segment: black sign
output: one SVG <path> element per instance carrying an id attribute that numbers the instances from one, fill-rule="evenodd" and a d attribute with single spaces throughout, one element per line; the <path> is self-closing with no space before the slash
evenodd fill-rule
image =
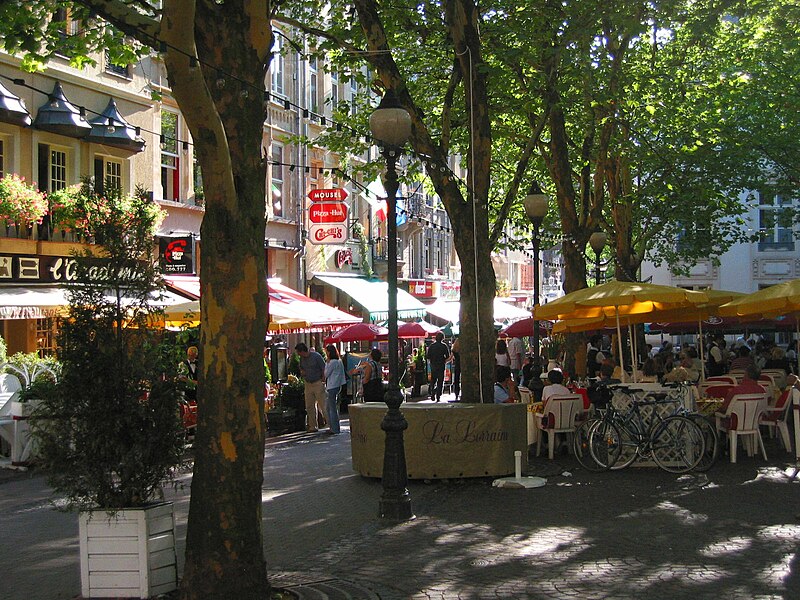
<path id="1" fill-rule="evenodd" d="M 195 273 L 193 266 L 193 244 L 194 240 L 192 236 L 184 237 L 159 237 L 159 257 L 163 273 L 168 274 L 186 274 L 190 275 Z"/>

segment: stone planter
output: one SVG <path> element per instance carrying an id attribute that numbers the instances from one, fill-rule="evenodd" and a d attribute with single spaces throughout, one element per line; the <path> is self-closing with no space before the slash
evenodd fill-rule
<path id="1" fill-rule="evenodd" d="M 167 593 L 177 589 L 177 559 L 175 547 L 175 522 L 173 505 L 170 501 L 137 508 L 123 509 L 111 514 L 102 509 L 79 512 L 79 531 L 82 598 L 137 598 L 144 599 Z"/>
<path id="2" fill-rule="evenodd" d="M 11 406 L 11 417 L 18 418 L 26 419 L 31 416 L 32 412 L 39 404 L 41 400 L 32 399 L 24 402 L 16 401 L 12 401 Z"/>

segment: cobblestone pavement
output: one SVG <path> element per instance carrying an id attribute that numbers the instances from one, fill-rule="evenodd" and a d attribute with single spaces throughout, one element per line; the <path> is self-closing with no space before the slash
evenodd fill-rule
<path id="1" fill-rule="evenodd" d="M 792 457 L 767 439 L 768 462 L 743 456 L 736 465 L 722 459 L 709 473 L 679 476 L 648 468 L 633 468 L 620 472 L 593 474 L 582 470 L 570 456 L 532 459 L 527 473 L 547 477 L 547 486 L 529 490 L 493 488 L 489 479 L 409 482 L 416 520 L 389 524 L 376 519 L 381 482 L 356 476 L 351 470 L 348 427 L 342 435 L 297 434 L 268 439 L 265 464 L 264 505 L 264 544 L 270 572 L 275 582 L 285 584 L 301 573 L 310 580 L 352 582 L 371 592 L 363 598 L 399 599 L 568 598 L 597 599 L 800 598 L 800 478 L 796 479 Z M 0 597 L 4 600 L 48 600 L 77 598 L 80 590 L 76 515 L 54 512 L 47 503 L 48 491 L 41 475 L 0 472 Z M 179 541 L 184 542 L 190 478 L 187 474 L 167 495 L 176 501 Z"/>

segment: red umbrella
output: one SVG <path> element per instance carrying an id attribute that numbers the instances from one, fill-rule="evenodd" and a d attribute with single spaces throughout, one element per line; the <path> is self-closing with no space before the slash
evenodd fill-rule
<path id="1" fill-rule="evenodd" d="M 344 342 L 367 341 L 373 341 L 379 338 L 385 338 L 388 334 L 388 330 L 375 324 L 365 323 L 357 323 L 338 330 L 324 340 L 325 344 Z"/>
<path id="2" fill-rule="evenodd" d="M 435 334 L 441 330 L 440 328 L 425 321 L 418 322 L 403 322 L 398 324 L 398 338 L 425 338 Z"/>
<path id="3" fill-rule="evenodd" d="M 522 337 L 533 336 L 534 319 L 533 317 L 529 317 L 514 322 L 501 330 L 499 335 L 511 337 Z M 546 324 L 550 329 L 553 324 L 549 321 L 544 321 L 540 319 L 536 319 L 539 326 L 539 332 L 540 336 L 547 336 Z"/>

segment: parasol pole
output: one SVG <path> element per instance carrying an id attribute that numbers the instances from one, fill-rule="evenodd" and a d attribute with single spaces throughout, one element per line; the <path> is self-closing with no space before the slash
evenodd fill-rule
<path id="1" fill-rule="evenodd" d="M 800 466 L 800 392 L 792 386 L 791 394 L 792 408 L 794 416 L 795 453 L 796 459 L 796 463 Z M 796 316 L 796 329 L 799 341 L 800 339 L 800 312 L 794 316 Z M 798 367 L 798 374 L 800 374 L 800 353 L 797 353 Z"/>
<path id="2" fill-rule="evenodd" d="M 633 334 L 633 330 L 631 322 L 630 323 L 630 316 L 628 319 L 628 332 L 630 344 L 630 348 L 632 365 L 632 370 L 633 382 L 636 383 L 637 381 L 637 362 L 636 358 L 637 354 L 636 342 L 635 338 Z"/>
<path id="3" fill-rule="evenodd" d="M 702 318 L 698 318 L 699 332 L 699 343 L 700 349 L 701 371 L 701 381 L 705 381 L 705 371 L 704 364 L 705 366 L 704 347 L 704 341 L 702 325 Z"/>
<path id="4" fill-rule="evenodd" d="M 623 349 L 621 337 L 621 331 L 619 315 L 618 306 L 615 305 L 616 327 L 617 331 L 618 353 L 618 357 L 620 364 L 621 375 L 624 383 L 626 380 L 626 374 L 624 370 L 623 357 Z"/>

